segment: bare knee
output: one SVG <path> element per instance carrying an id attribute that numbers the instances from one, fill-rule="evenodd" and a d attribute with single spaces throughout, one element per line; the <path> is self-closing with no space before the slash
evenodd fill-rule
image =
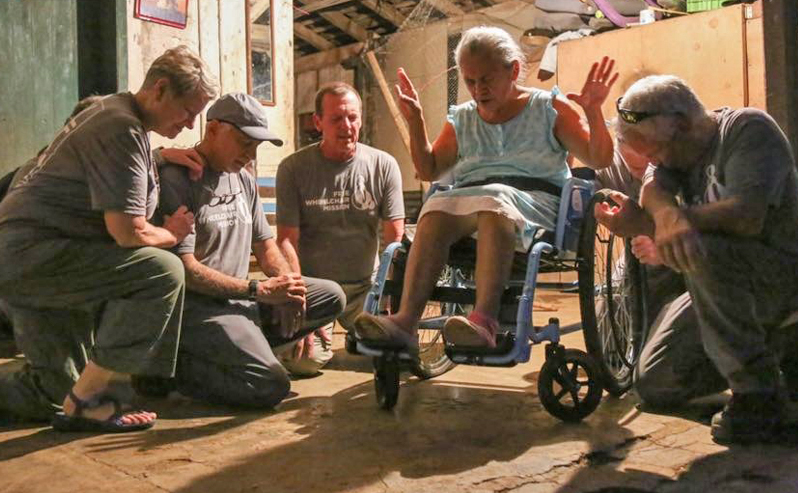
<path id="1" fill-rule="evenodd" d="M 449 246 L 459 239 L 469 235 L 477 230 L 477 221 L 475 216 L 457 216 L 441 212 L 434 211 L 426 214 L 420 219 L 418 224 L 414 243 L 421 241 L 425 242 L 434 247 L 440 247 L 444 248 Z"/>

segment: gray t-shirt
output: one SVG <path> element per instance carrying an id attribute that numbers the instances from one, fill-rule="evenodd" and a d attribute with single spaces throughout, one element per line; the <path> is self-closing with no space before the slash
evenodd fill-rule
<path id="1" fill-rule="evenodd" d="M 607 188 L 622 192 L 636 202 L 639 201 L 640 191 L 642 185 L 641 181 L 634 178 L 629 171 L 622 154 L 619 151 L 616 144 L 612 166 L 596 171 L 596 180 L 598 183 L 598 188 Z"/>
<path id="2" fill-rule="evenodd" d="M 104 98 L 69 121 L 58 133 L 52 142 L 36 159 L 36 164 L 20 178 L 0 205 L 0 225 L 20 224 L 39 231 L 42 235 L 111 240 L 104 221 L 104 211 L 115 211 L 150 218 L 156 209 L 158 197 L 158 181 L 157 170 L 152 160 L 148 136 L 132 94 L 122 93 Z"/>
<path id="3" fill-rule="evenodd" d="M 687 206 L 714 202 L 731 197 L 741 197 L 753 203 L 765 201 L 769 206 L 760 238 L 765 244 L 780 251 L 798 255 L 798 175 L 789 142 L 774 120 L 763 111 L 751 108 L 736 109 L 724 108 L 715 111 L 719 126 L 718 136 L 707 154 L 707 160 L 687 173 L 682 173 L 660 166 L 647 175 L 673 193 L 679 193 Z"/>
<path id="4" fill-rule="evenodd" d="M 12 189 L 23 180 L 26 175 L 36 166 L 37 162 L 37 158 L 32 158 L 19 168 L 17 170 L 11 182 L 9 190 Z"/>
<path id="5" fill-rule="evenodd" d="M 254 177 L 246 170 L 236 173 L 217 172 L 206 166 L 201 180 L 190 181 L 186 167 L 170 164 L 161 169 L 161 192 L 159 215 L 172 214 L 179 206 L 184 205 L 195 214 L 195 232 L 188 236 L 172 250 L 178 255 L 193 254 L 203 265 L 233 277 L 244 279 L 248 276 L 251 247 L 254 242 L 263 241 L 273 237 L 273 233 L 265 218 Z"/>
<path id="6" fill-rule="evenodd" d="M 278 225 L 299 227 L 300 235 L 298 252 L 303 274 L 343 282 L 356 282 L 368 279 L 373 272 L 379 243 L 378 230 L 380 220 L 404 219 L 404 214 L 401 175 L 397 162 L 391 155 L 363 144 L 358 144 L 356 154 L 352 159 L 341 163 L 327 160 L 322 154 L 317 143 L 286 157 L 278 168 L 276 187 Z"/>

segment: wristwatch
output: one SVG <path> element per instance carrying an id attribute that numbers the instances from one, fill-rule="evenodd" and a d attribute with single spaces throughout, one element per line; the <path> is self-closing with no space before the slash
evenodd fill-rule
<path id="1" fill-rule="evenodd" d="M 255 279 L 249 280 L 248 289 L 248 299 L 253 301 L 257 300 L 258 292 L 259 281 Z"/>

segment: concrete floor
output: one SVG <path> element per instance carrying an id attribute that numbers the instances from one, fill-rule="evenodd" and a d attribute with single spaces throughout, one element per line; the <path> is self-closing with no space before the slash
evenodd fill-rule
<path id="1" fill-rule="evenodd" d="M 339 348 L 332 363 L 322 376 L 293 382 L 293 395 L 272 412 L 245 412 L 193 402 L 177 396 L 164 400 L 149 400 L 147 408 L 159 412 L 160 420 L 153 430 L 141 433 L 97 436 L 56 433 L 46 427 L 21 426 L 0 428 L 0 491 L 7 493 L 30 492 L 254 492 L 505 492 L 522 493 L 555 492 L 798 492 L 798 440 L 787 438 L 784 445 L 762 445 L 730 449 L 712 443 L 707 425 L 710 413 L 720 404 L 718 399 L 693 407 L 677 417 L 640 412 L 633 396 L 617 399 L 606 396 L 598 410 L 580 425 L 563 424 L 546 413 L 536 395 L 536 377 L 543 360 L 542 347 L 534 347 L 532 362 L 509 369 L 461 367 L 430 381 L 406 377 L 394 412 L 379 411 L 375 403 L 370 363 Z M 556 295 L 540 299 L 567 323 L 575 320 L 576 304 L 573 296 Z M 580 331 L 564 337 L 566 347 L 583 346 Z M 19 360 L 0 360 L 0 371 L 8 371 L 19 364 Z M 542 311 L 538 324 L 554 313 Z"/>

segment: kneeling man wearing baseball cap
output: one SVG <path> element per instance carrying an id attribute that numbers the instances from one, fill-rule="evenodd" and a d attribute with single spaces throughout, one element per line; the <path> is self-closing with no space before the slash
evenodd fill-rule
<path id="1" fill-rule="evenodd" d="M 185 167 L 167 164 L 161 171 L 160 209 L 162 214 L 171 214 L 184 203 L 195 214 L 195 232 L 187 236 L 174 250 L 185 266 L 187 291 L 174 387 L 183 394 L 205 400 L 249 407 L 273 407 L 289 394 L 289 375 L 272 352 L 272 345 L 282 345 L 298 339 L 336 318 L 345 305 L 345 296 L 339 285 L 331 281 L 305 277 L 293 272 L 278 246 L 263 211 L 255 178 L 245 167 L 255 159 L 257 148 L 264 140 L 281 147 L 283 141 L 269 130 L 264 109 L 260 102 L 247 94 L 233 93 L 221 97 L 208 110 L 206 131 L 202 140 L 191 150 L 164 150 L 159 158 L 167 161 L 194 158 L 204 162 L 202 177 L 191 176 Z M 248 280 L 251 252 L 265 276 L 265 280 Z"/>

